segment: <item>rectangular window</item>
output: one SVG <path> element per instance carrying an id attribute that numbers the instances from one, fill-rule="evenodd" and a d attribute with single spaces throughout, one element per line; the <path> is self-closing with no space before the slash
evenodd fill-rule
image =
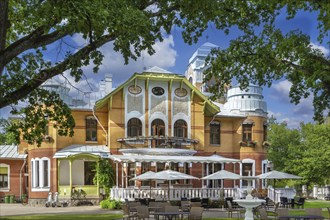
<path id="1" fill-rule="evenodd" d="M 49 190 L 50 184 L 49 180 L 50 174 L 50 161 L 47 157 L 47 159 L 38 159 L 34 160 L 34 158 L 31 162 L 31 180 L 32 190 L 36 190 L 43 191 Z"/>
<path id="2" fill-rule="evenodd" d="M 96 162 L 92 161 L 85 161 L 84 166 L 84 184 L 87 185 L 94 185 L 93 181 L 94 175 L 95 177 Z"/>
<path id="3" fill-rule="evenodd" d="M 8 175 L 9 171 L 8 172 L 8 167 L 0 167 L 0 188 L 8 188 L 8 177 L 9 179 Z"/>
<path id="4" fill-rule="evenodd" d="M 219 145 L 220 143 L 220 123 L 216 122 L 212 122 L 210 125 L 210 144 Z"/>
<path id="5" fill-rule="evenodd" d="M 86 118 L 86 141 L 97 141 L 97 121 L 92 117 L 94 116 L 90 116 Z"/>
<path id="6" fill-rule="evenodd" d="M 43 177 L 44 185 L 45 187 L 49 187 L 48 176 L 48 160 L 44 160 L 42 161 L 43 163 Z"/>
<path id="7" fill-rule="evenodd" d="M 40 171 L 39 165 L 39 161 L 37 161 L 39 160 L 35 161 L 35 176 L 36 174 L 35 185 L 33 186 L 37 187 L 41 186 L 39 185 L 39 181 L 40 177 L 39 179 L 40 172 L 39 169 Z"/>
<path id="8" fill-rule="evenodd" d="M 252 170 L 253 164 L 251 163 L 243 163 L 242 166 L 242 176 L 247 176 L 251 175 L 252 177 L 253 173 Z M 242 183 L 243 186 L 248 186 L 248 182 L 245 180 L 243 180 Z"/>
<path id="9" fill-rule="evenodd" d="M 264 135 L 263 139 L 265 140 L 263 141 L 267 141 L 267 125 L 263 125 Z"/>
<path id="10" fill-rule="evenodd" d="M 242 141 L 247 142 L 253 141 L 252 140 L 252 124 L 243 124 L 243 134 Z"/>

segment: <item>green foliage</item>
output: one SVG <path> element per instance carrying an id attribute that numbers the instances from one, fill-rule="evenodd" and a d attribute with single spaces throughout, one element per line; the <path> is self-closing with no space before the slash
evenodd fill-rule
<path id="1" fill-rule="evenodd" d="M 285 79 L 291 83 L 290 94 L 291 102 L 298 104 L 301 99 L 312 95 L 314 108 L 314 119 L 323 122 L 324 118 L 324 113 L 330 115 L 329 111 L 327 111 L 330 107 L 330 60 L 320 50 L 312 47 L 310 37 L 302 32 L 295 30 L 288 31 L 288 33 L 284 33 L 274 25 L 274 19 L 279 13 L 283 14 L 284 9 L 286 9 L 288 18 L 292 18 L 299 10 L 310 11 L 318 13 L 319 29 L 319 43 L 324 42 L 330 44 L 329 38 L 330 28 L 330 4 L 326 1 L 321 1 L 317 3 L 312 3 L 309 1 L 301 1 L 297 4 L 292 1 L 276 1 L 259 1 L 256 8 L 266 8 L 266 12 L 270 12 L 272 16 L 268 20 L 269 13 L 265 15 L 257 10 L 251 13 L 258 15 L 263 22 L 258 28 L 257 33 L 252 29 L 245 31 L 237 39 L 230 41 L 230 46 L 226 49 L 215 49 L 207 60 L 210 67 L 205 73 L 205 81 L 216 79 L 214 86 L 210 89 L 215 95 L 213 98 L 224 95 L 226 86 L 231 83 L 234 78 L 240 83 L 241 89 L 245 89 L 250 82 L 262 86 L 271 86 L 274 80 Z"/>
<path id="2" fill-rule="evenodd" d="M 115 181 L 115 175 L 114 170 L 109 160 L 105 159 L 101 159 L 97 164 L 96 162 L 95 172 L 96 170 L 95 175 L 93 179 L 93 183 L 96 185 L 99 180 L 99 184 L 105 191 L 105 195 L 108 196 L 110 191 L 110 188 L 114 185 Z"/>
<path id="3" fill-rule="evenodd" d="M 299 129 L 290 129 L 284 124 L 277 124 L 275 123 L 270 126 L 269 138 L 271 145 L 268 149 L 268 158 L 273 161 L 275 170 L 280 170 L 304 177 L 301 183 L 311 186 L 315 184 L 322 185 L 326 185 L 330 183 L 330 173 L 327 171 L 330 170 L 330 165 L 329 161 L 330 155 L 330 124 L 301 124 Z"/>
<path id="4" fill-rule="evenodd" d="M 121 207 L 122 202 L 121 204 L 121 202 L 116 200 L 112 200 L 106 199 L 107 200 L 102 200 L 100 203 L 100 207 L 103 209 L 120 209 Z"/>
<path id="5" fill-rule="evenodd" d="M 3 118 L 0 118 L 0 145 L 9 145 L 14 144 L 14 145 L 18 144 L 17 140 L 16 139 L 16 133 L 10 131 L 10 125 L 12 120 L 7 120 Z"/>
<path id="6" fill-rule="evenodd" d="M 17 133 L 18 140 L 20 130 L 28 142 L 40 145 L 46 122 L 45 116 L 58 127 L 60 135 L 73 135 L 74 122 L 67 106 L 54 95 L 38 88 L 45 81 L 68 70 L 77 82 L 84 74 L 82 67 L 93 64 L 93 71 L 97 72 L 103 60 L 103 55 L 98 48 L 109 42 L 113 42 L 114 49 L 122 54 L 127 64 L 130 59 L 136 60 L 144 49 L 151 55 L 155 52 L 153 45 L 164 38 L 174 27 L 182 30 L 182 39 L 189 44 L 195 43 L 210 24 L 228 35 L 232 26 L 242 32 L 240 37 L 232 41 L 228 49 L 213 51 L 216 56 L 209 60 L 212 66 L 205 75 L 205 80 L 216 78 L 216 83 L 212 91 L 218 95 L 224 92 L 223 86 L 236 77 L 243 89 L 251 81 L 260 85 L 271 85 L 274 80 L 285 78 L 292 83 L 290 94 L 293 103 L 298 103 L 301 98 L 312 94 L 314 98 L 315 119 L 322 121 L 323 112 L 330 107 L 330 97 L 329 58 L 323 56 L 320 51 L 311 47 L 309 36 L 294 30 L 284 34 L 273 25 L 279 13 L 286 9 L 288 19 L 293 17 L 301 10 L 318 14 L 319 42 L 328 40 L 330 25 L 330 4 L 326 1 L 290 1 L 286 0 L 270 1 L 236 1 L 226 0 L 222 1 L 212 0 L 197 1 L 175 0 L 143 1 L 111 0 L 94 0 L 92 5 L 89 0 L 55 1 L 56 0 L 30 1 L 2 0 L 0 6 L 0 108 L 16 104 L 20 101 L 29 102 L 28 106 L 19 110 L 14 108 L 12 113 L 20 114 L 22 118 L 18 126 L 13 128 Z M 70 45 L 74 36 L 81 36 L 87 43 L 74 49 Z M 54 107 L 41 105 L 48 100 L 53 102 Z M 58 50 L 57 56 L 50 56 L 54 47 Z M 50 114 L 52 108 L 57 110 Z"/>

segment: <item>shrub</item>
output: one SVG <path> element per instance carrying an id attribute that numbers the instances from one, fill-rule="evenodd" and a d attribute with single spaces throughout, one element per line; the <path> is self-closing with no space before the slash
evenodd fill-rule
<path id="1" fill-rule="evenodd" d="M 106 200 L 102 200 L 100 203 L 100 207 L 103 209 L 120 209 L 121 207 L 120 208 L 121 203 L 120 201 L 105 199 Z"/>

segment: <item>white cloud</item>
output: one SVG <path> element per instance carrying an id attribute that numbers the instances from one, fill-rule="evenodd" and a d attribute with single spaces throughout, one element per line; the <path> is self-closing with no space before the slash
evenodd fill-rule
<path id="1" fill-rule="evenodd" d="M 282 115 L 282 113 L 280 112 L 274 112 L 270 110 L 268 110 L 268 116 L 269 118 L 272 117 L 272 116 L 276 118 L 276 119 L 281 117 Z"/>
<path id="2" fill-rule="evenodd" d="M 277 83 L 273 83 L 272 87 L 271 88 L 271 92 L 270 97 L 275 100 L 281 100 L 281 102 L 290 103 L 290 100 L 289 95 L 290 89 L 292 85 L 292 83 L 287 80 L 284 80 Z"/>
<path id="3" fill-rule="evenodd" d="M 330 50 L 327 48 L 321 45 L 318 45 L 314 43 L 310 43 L 311 47 L 315 49 L 319 49 L 324 55 L 324 56 L 328 56 L 330 54 Z"/>
<path id="4" fill-rule="evenodd" d="M 89 66 L 83 68 L 85 74 L 88 78 L 92 77 L 96 80 L 101 80 L 104 76 L 105 73 L 111 73 L 113 76 L 113 83 L 115 86 L 118 85 L 129 78 L 133 74 L 136 72 L 142 72 L 144 68 L 148 68 L 152 66 L 157 66 L 165 69 L 174 66 L 175 64 L 177 53 L 174 49 L 174 43 L 173 36 L 169 35 L 161 42 L 156 42 L 154 46 L 155 53 L 150 56 L 146 51 L 142 51 L 142 57 L 140 57 L 136 60 L 129 60 L 129 64 L 125 65 L 124 59 L 121 53 L 113 51 L 113 42 L 110 42 L 101 47 L 100 50 L 104 56 L 103 63 L 100 67 L 99 71 L 97 75 L 93 74 L 92 70 L 94 66 L 93 64 L 87 65 Z M 77 45 L 81 46 L 86 44 L 86 40 L 79 35 L 75 35 L 73 38 Z"/>

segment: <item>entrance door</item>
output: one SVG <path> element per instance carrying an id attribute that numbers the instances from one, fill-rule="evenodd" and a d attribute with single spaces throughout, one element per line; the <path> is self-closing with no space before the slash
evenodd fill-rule
<path id="1" fill-rule="evenodd" d="M 158 137 L 160 139 L 156 139 L 152 140 L 152 148 L 163 147 L 165 147 L 165 140 L 163 139 L 161 139 L 161 137 L 165 137 L 165 124 L 163 120 L 159 119 L 154 119 L 156 120 L 152 121 L 151 128 L 151 135 L 154 136 Z"/>

